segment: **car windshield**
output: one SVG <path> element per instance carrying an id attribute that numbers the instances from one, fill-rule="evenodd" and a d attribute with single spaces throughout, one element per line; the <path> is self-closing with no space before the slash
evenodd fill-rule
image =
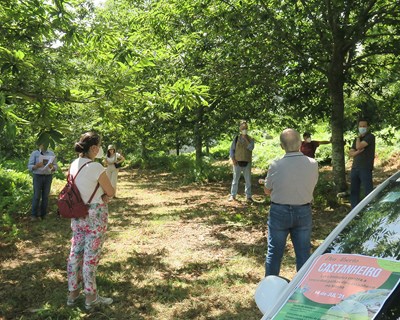
<path id="1" fill-rule="evenodd" d="M 343 253 L 360 254 L 374 257 L 400 260 L 400 179 L 391 181 L 367 206 L 366 205 L 333 241 L 326 252 L 335 253 Z"/>

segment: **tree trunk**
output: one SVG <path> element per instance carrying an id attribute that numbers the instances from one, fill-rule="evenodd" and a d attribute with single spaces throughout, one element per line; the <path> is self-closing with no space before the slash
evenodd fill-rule
<path id="1" fill-rule="evenodd" d="M 196 166 L 200 171 L 202 168 L 202 146 L 203 142 L 202 133 L 202 126 L 203 112 L 203 108 L 204 107 L 200 106 L 197 111 L 197 117 L 194 130 L 195 138 L 196 159 Z"/>
<path id="2" fill-rule="evenodd" d="M 175 145 L 176 149 L 176 155 L 179 156 L 180 152 L 181 143 L 180 142 L 178 137 L 177 136 Z"/>
<path id="3" fill-rule="evenodd" d="M 144 139 L 142 139 L 141 142 L 141 152 L 142 158 L 146 163 L 148 159 L 148 150 L 146 146 L 147 141 Z"/>
<path id="4" fill-rule="evenodd" d="M 344 68 L 343 68 L 345 57 L 343 53 L 340 49 L 336 48 L 328 71 L 328 83 L 332 106 L 331 119 L 332 141 L 332 152 L 333 178 L 337 192 L 342 192 L 347 190 L 346 175 L 345 168 L 344 145 L 343 137 L 344 131 L 344 78 Z"/>
<path id="5" fill-rule="evenodd" d="M 210 154 L 210 142 L 208 137 L 205 142 L 205 148 L 206 148 L 205 152 L 206 156 L 209 156 Z"/>

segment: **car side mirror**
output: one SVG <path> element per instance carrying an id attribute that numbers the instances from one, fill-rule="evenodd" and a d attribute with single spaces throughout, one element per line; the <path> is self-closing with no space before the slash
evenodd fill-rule
<path id="1" fill-rule="evenodd" d="M 278 301 L 281 295 L 287 286 L 289 281 L 287 279 L 277 276 L 272 275 L 264 278 L 258 285 L 255 292 L 255 301 L 258 307 L 263 314 L 270 312 Z"/>

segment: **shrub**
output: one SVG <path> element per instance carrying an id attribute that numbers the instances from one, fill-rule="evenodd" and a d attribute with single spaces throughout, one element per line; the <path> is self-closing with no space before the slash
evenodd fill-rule
<path id="1" fill-rule="evenodd" d="M 0 228 L 0 237 L 3 239 L 15 238 L 18 234 L 18 229 L 14 221 L 15 213 L 19 214 L 19 213 L 28 211 L 31 204 L 32 188 L 31 176 L 27 173 L 21 172 L 11 169 L 6 169 L 0 165 L 0 214 L 1 212 L 0 221 L 1 221 Z"/>
<path id="2" fill-rule="evenodd" d="M 324 208 L 328 207 L 332 208 L 336 208 L 338 206 L 338 202 L 336 196 L 336 189 L 334 181 L 332 179 L 332 175 L 329 171 L 329 173 L 320 172 L 318 181 L 314 191 L 314 203 L 316 207 Z"/>
<path id="3" fill-rule="evenodd" d="M 144 162 L 142 158 L 139 154 L 128 154 L 125 156 L 125 160 L 124 165 L 126 165 L 130 168 L 138 168 L 142 167 Z"/>
<path id="4" fill-rule="evenodd" d="M 229 152 L 231 145 L 232 141 L 227 140 L 223 140 L 216 146 L 210 149 L 210 153 L 214 159 L 221 160 L 225 160 L 229 159 Z"/>
<path id="5" fill-rule="evenodd" d="M 265 171 L 269 168 L 271 162 L 282 157 L 285 154 L 280 145 L 279 135 L 272 139 L 261 141 L 258 143 L 256 142 L 255 148 L 253 152 L 253 166 L 261 169 Z"/>
<path id="6" fill-rule="evenodd" d="M 228 167 L 224 166 L 215 165 L 215 160 L 211 157 L 203 157 L 202 162 L 202 167 L 201 169 L 196 166 L 195 153 L 189 153 L 178 155 L 168 155 L 164 153 L 153 153 L 145 162 L 143 159 L 137 158 L 134 160 L 138 167 L 148 169 L 169 172 L 178 177 L 184 183 L 211 181 L 222 181 L 230 175 L 230 171 Z"/>
<path id="7" fill-rule="evenodd" d="M 32 183 L 30 175 L 28 173 L 20 172 L 10 169 L 5 169 L 2 167 L 0 167 L 0 211 L 3 212 L 6 210 L 9 211 L 16 211 L 27 210 L 30 205 L 29 199 L 31 198 L 32 190 Z"/>
<path id="8" fill-rule="evenodd" d="M 158 152 L 160 153 L 153 153 L 149 158 L 142 162 L 141 168 L 142 167 L 148 169 L 160 170 L 159 169 L 170 171 L 169 170 L 171 166 L 171 156 L 167 155 L 162 152 Z"/>
<path id="9" fill-rule="evenodd" d="M 212 158 L 208 157 L 203 157 L 203 165 L 201 170 L 200 170 L 194 166 L 192 172 L 192 173 L 189 177 L 189 181 L 202 182 L 220 182 L 225 180 L 231 176 L 231 169 L 227 166 L 223 166 L 215 164 Z"/>

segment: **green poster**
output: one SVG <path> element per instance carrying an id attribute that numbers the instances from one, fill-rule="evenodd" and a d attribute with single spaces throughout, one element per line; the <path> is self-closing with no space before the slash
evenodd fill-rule
<path id="1" fill-rule="evenodd" d="M 341 254 L 324 254 L 317 259 L 285 304 L 273 319 L 280 320 L 338 320 L 342 319 L 351 320 L 366 320 L 373 319 L 396 286 L 400 278 L 400 262 L 391 260 L 381 259 L 361 255 Z"/>

